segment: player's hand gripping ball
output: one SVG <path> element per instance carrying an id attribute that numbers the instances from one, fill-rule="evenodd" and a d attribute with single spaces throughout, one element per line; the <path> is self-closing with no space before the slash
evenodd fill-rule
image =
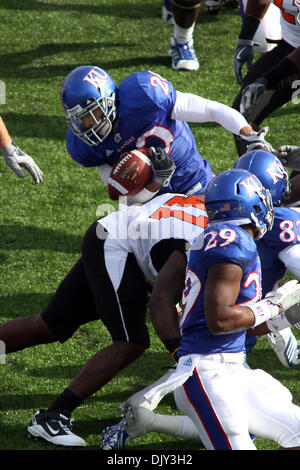
<path id="1" fill-rule="evenodd" d="M 133 150 L 122 155 L 120 159 L 113 165 L 108 182 L 108 194 L 112 200 L 117 200 L 121 196 L 126 196 L 130 197 L 135 195 L 141 191 L 152 179 L 152 171 L 151 162 L 148 156 L 150 148 L 141 148 Z"/>

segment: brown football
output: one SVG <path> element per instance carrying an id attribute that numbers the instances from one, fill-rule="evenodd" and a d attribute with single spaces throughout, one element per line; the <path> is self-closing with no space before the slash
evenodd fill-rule
<path id="1" fill-rule="evenodd" d="M 113 165 L 108 182 L 108 193 L 111 199 L 116 200 L 121 196 L 133 196 L 140 192 L 144 188 L 146 184 L 150 182 L 152 178 L 151 162 L 148 156 L 150 148 L 140 148 L 128 152 L 122 155 L 118 161 Z"/>

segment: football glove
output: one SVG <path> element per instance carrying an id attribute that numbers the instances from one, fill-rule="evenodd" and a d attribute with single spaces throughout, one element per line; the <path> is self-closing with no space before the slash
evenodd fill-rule
<path id="1" fill-rule="evenodd" d="M 242 139 L 246 140 L 247 144 L 247 152 L 254 150 L 263 150 L 267 151 L 276 155 L 276 152 L 274 148 L 269 143 L 265 141 L 265 136 L 268 132 L 269 129 L 268 126 L 262 128 L 257 132 L 252 132 L 252 133 L 247 135 L 247 136 L 239 134 Z"/>
<path id="2" fill-rule="evenodd" d="M 237 39 L 237 46 L 234 61 L 234 71 L 237 82 L 241 85 L 243 80 L 242 75 L 242 66 L 246 63 L 248 71 L 252 64 L 254 55 L 253 50 L 253 45 L 259 45 L 252 40 L 248 39 Z"/>
<path id="3" fill-rule="evenodd" d="M 28 171 L 31 175 L 35 183 L 38 184 L 43 180 L 43 174 L 38 166 L 31 157 L 21 150 L 18 146 L 11 142 L 8 146 L 3 149 L 2 150 L 5 160 L 7 164 L 15 173 L 18 177 L 23 178 L 26 176 L 22 169 L 23 168 Z"/>
<path id="4" fill-rule="evenodd" d="M 278 358 L 284 367 L 289 368 L 300 363 L 299 354 L 299 343 L 296 339 L 290 328 L 285 328 L 285 329 L 275 332 L 267 334 L 267 339 L 270 345 L 276 354 Z"/>
<path id="5" fill-rule="evenodd" d="M 288 145 L 283 145 L 285 146 L 280 146 L 277 153 L 277 156 L 284 166 L 285 166 L 293 170 L 299 171 L 300 169 L 300 147 Z"/>
<path id="6" fill-rule="evenodd" d="M 157 183 L 164 187 L 168 186 L 170 182 L 172 176 L 176 168 L 174 161 L 168 156 L 164 149 L 157 147 L 151 147 L 149 153 L 149 157 L 151 162 L 152 170 L 154 174 L 153 180 Z"/>
<path id="7" fill-rule="evenodd" d="M 291 312 L 295 309 L 288 310 L 292 307 L 300 303 L 300 283 L 296 280 L 292 280 L 287 282 L 282 286 L 277 289 L 271 296 L 267 296 L 268 301 L 280 307 L 285 311 L 285 315 L 290 324 L 292 325 L 300 320 L 300 318 L 293 322 L 293 318 L 291 318 L 295 315 Z"/>
<path id="8" fill-rule="evenodd" d="M 246 86 L 242 92 L 240 107 L 240 111 L 244 116 L 248 114 L 250 109 L 264 93 L 267 88 L 267 80 L 261 77 L 254 82 Z"/>

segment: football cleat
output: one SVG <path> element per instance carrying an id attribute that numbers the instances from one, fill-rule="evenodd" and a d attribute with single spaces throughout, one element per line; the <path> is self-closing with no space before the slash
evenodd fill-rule
<path id="1" fill-rule="evenodd" d="M 121 421 L 114 425 L 109 426 L 103 431 L 101 449 L 104 450 L 118 450 L 124 448 L 127 443 L 129 442 L 130 438 L 125 428 L 125 422 Z"/>
<path id="2" fill-rule="evenodd" d="M 194 71 L 198 70 L 199 66 L 199 62 L 195 54 L 193 44 L 193 39 L 185 43 L 178 43 L 172 35 L 170 43 L 169 55 L 171 56 L 172 60 L 172 68 L 175 70 L 181 70 Z"/>
<path id="3" fill-rule="evenodd" d="M 131 440 L 144 435 L 148 432 L 151 432 L 151 424 L 153 423 L 155 415 L 152 411 L 141 406 L 132 407 L 131 405 L 125 402 L 121 405 L 121 409 L 123 412 L 123 419 L 118 424 L 107 427 L 103 432 L 101 449 L 106 450 L 115 450 L 124 448 Z"/>
<path id="4" fill-rule="evenodd" d="M 28 431 L 29 437 L 37 438 L 41 438 L 53 444 L 65 446 L 85 446 L 86 444 L 83 439 L 72 432 L 71 428 L 74 420 L 58 412 L 38 410 L 33 417 L 27 429 Z"/>
<path id="5" fill-rule="evenodd" d="M 286 328 L 275 333 L 270 333 L 267 335 L 267 339 L 270 345 L 275 352 L 282 365 L 287 368 L 292 367 L 300 363 L 299 354 L 299 348 L 298 350 L 299 343 L 296 339 L 290 328 Z"/>
<path id="6" fill-rule="evenodd" d="M 174 23 L 172 8 L 170 0 L 163 0 L 162 9 L 162 18 L 165 23 L 173 27 Z"/>

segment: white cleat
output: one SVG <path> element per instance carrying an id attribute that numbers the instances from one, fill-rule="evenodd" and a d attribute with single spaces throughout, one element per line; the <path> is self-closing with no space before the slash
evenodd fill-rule
<path id="1" fill-rule="evenodd" d="M 74 420 L 58 412 L 38 410 L 33 417 L 27 428 L 29 437 L 37 438 L 41 438 L 55 445 L 68 446 L 85 446 L 86 444 L 83 439 L 72 432 L 71 428 Z"/>

